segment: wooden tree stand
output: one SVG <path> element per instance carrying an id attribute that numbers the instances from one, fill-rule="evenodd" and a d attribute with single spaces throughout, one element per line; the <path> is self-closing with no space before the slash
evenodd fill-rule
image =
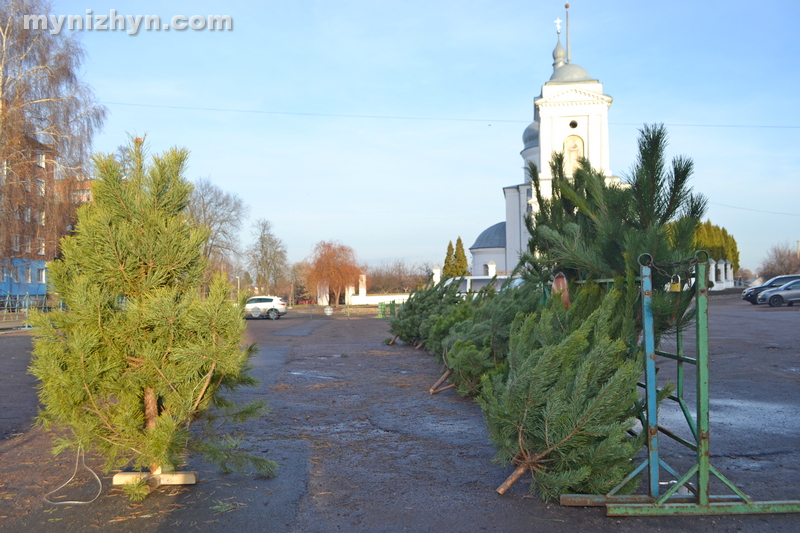
<path id="1" fill-rule="evenodd" d="M 192 485 L 197 483 L 197 472 L 189 471 L 162 473 L 160 468 L 152 472 L 121 472 L 114 475 L 112 479 L 112 485 L 120 485 L 133 484 L 145 480 L 153 491 L 163 485 Z"/>

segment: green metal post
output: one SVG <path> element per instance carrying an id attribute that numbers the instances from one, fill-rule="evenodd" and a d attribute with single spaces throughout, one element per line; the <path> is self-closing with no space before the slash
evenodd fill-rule
<path id="1" fill-rule="evenodd" d="M 696 304 L 696 333 L 697 353 L 696 357 L 697 403 L 697 423 L 698 505 L 703 506 L 709 506 L 710 454 L 709 390 L 708 343 L 708 297 L 707 276 L 708 262 L 696 264 L 696 283 L 697 287 Z"/>

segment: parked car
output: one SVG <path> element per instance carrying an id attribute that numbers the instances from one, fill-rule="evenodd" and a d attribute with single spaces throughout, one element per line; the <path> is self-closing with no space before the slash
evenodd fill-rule
<path id="1" fill-rule="evenodd" d="M 772 278 L 761 286 L 749 287 L 742 292 L 742 299 L 749 301 L 752 304 L 759 304 L 758 297 L 764 291 L 780 287 L 791 281 L 800 280 L 800 274 L 796 275 L 783 275 Z"/>
<path id="2" fill-rule="evenodd" d="M 785 303 L 792 307 L 794 302 L 800 302 L 800 280 L 795 280 L 785 284 L 778 288 L 766 290 L 762 292 L 758 295 L 758 303 L 767 303 L 772 307 L 779 307 Z"/>
<path id="3" fill-rule="evenodd" d="M 279 297 L 271 296 L 257 296 L 248 299 L 245 305 L 245 316 L 255 318 L 268 318 L 275 320 L 279 318 L 287 313 L 287 302 Z"/>

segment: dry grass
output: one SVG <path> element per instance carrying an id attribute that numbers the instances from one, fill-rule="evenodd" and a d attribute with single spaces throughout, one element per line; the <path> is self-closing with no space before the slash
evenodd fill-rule
<path id="1" fill-rule="evenodd" d="M 349 382 L 326 382 L 322 383 L 319 383 L 312 385 L 306 387 L 311 390 L 315 390 L 332 387 L 338 387 L 349 386 Z"/>

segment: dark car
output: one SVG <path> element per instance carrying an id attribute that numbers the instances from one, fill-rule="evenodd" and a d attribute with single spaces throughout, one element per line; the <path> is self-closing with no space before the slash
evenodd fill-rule
<path id="1" fill-rule="evenodd" d="M 800 274 L 794 275 L 783 275 L 772 278 L 761 286 L 751 287 L 744 290 L 741 297 L 745 300 L 749 301 L 752 304 L 758 304 L 758 298 L 759 294 L 766 290 L 778 288 L 792 281 L 800 280 Z"/>
<path id="2" fill-rule="evenodd" d="M 792 281 L 778 288 L 766 290 L 759 294 L 758 299 L 759 304 L 767 303 L 772 307 L 779 307 L 785 303 L 791 306 L 795 303 L 800 301 L 800 280 Z"/>

